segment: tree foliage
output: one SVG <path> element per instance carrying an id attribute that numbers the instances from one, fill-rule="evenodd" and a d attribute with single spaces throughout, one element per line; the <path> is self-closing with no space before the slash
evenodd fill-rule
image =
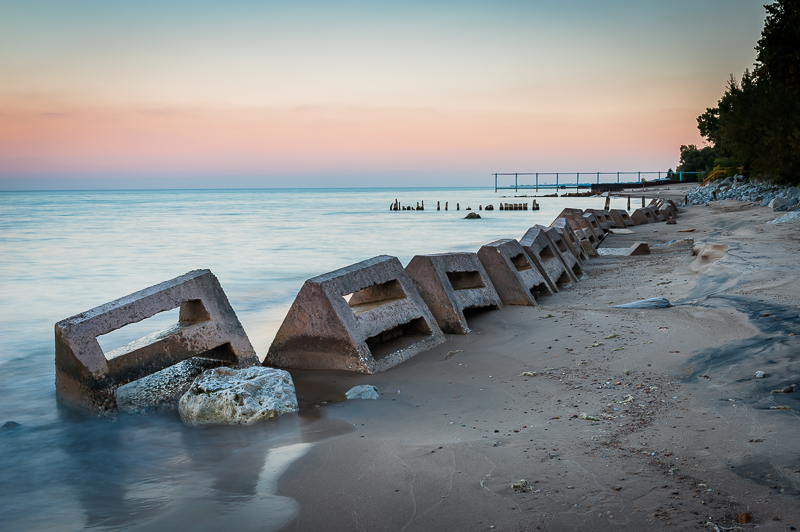
<path id="1" fill-rule="evenodd" d="M 800 0 L 776 0 L 773 4 L 767 5 L 767 20 L 757 47 L 757 61 L 753 72 L 746 70 L 739 83 L 732 75 L 722 97 L 716 107 L 707 109 L 697 120 L 700 133 L 712 144 L 718 156 L 731 158 L 750 172 L 769 175 L 777 180 L 795 183 L 800 182 Z"/>
<path id="2" fill-rule="evenodd" d="M 708 146 L 698 149 L 696 145 L 682 145 L 680 148 L 680 163 L 676 170 L 679 172 L 687 172 L 708 171 L 714 166 L 717 155 L 715 149 Z"/>

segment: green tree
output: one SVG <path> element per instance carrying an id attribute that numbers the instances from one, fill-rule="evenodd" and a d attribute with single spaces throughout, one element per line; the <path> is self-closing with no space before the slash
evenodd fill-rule
<path id="1" fill-rule="evenodd" d="M 761 38 L 756 47 L 758 53 L 756 74 L 761 78 L 769 80 L 782 86 L 795 95 L 800 95 L 800 1 L 783 0 L 764 6 L 767 12 L 767 17 Z"/>
<path id="2" fill-rule="evenodd" d="M 754 173 L 769 175 L 776 180 L 795 183 L 800 182 L 800 0 L 777 0 L 766 7 L 768 16 L 757 47 L 758 54 L 754 72 L 746 70 L 739 83 L 732 75 L 722 97 L 716 107 L 708 109 L 697 118 L 699 132 L 713 145 L 718 157 L 728 158 Z"/>
<path id="3" fill-rule="evenodd" d="M 680 163 L 675 171 L 682 172 L 710 171 L 713 167 L 717 156 L 715 149 L 708 146 L 698 149 L 696 145 L 682 145 L 680 148 Z"/>

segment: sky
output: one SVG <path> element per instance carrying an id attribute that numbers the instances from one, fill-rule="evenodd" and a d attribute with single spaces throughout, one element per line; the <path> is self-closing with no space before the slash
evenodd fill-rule
<path id="1" fill-rule="evenodd" d="M 659 171 L 677 166 L 680 144 L 701 144 L 695 118 L 718 101 L 731 74 L 738 78 L 753 62 L 765 15 L 763 0 L 679 0 L 467 1 L 407 0 L 402 2 L 229 0 L 215 1 L 0 0 L 0 189 L 139 188 L 483 186 L 493 185 L 493 172 L 574 172 Z"/>

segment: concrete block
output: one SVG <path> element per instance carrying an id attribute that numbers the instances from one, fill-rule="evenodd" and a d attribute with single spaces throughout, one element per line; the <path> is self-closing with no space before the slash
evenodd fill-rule
<path id="1" fill-rule="evenodd" d="M 577 281 L 577 276 L 583 273 L 578 256 L 577 257 L 572 247 L 566 238 L 554 227 L 546 227 L 545 231 L 547 235 L 559 251 L 564 262 L 568 269 L 572 271 L 574 275 L 572 277 Z"/>
<path id="2" fill-rule="evenodd" d="M 559 217 L 551 223 L 551 227 L 559 231 L 564 238 L 566 243 L 571 249 L 573 253 L 580 262 L 587 260 L 588 258 L 581 245 L 580 240 L 583 234 L 579 236 L 572 228 L 565 218 Z"/>
<path id="3" fill-rule="evenodd" d="M 424 255 L 416 255 L 405 268 L 408 274 L 442 330 L 450 334 L 466 334 L 470 332 L 464 310 L 485 308 L 494 309 L 502 308 L 502 303 L 486 271 L 475 253 L 461 252 Z"/>
<path id="4" fill-rule="evenodd" d="M 627 227 L 631 226 L 636 225 L 631 218 L 628 212 L 624 210 L 620 209 L 612 209 L 610 212 L 614 213 L 620 217 Z"/>
<path id="5" fill-rule="evenodd" d="M 370 374 L 386 370 L 421 352 L 441 344 L 445 339 L 433 316 L 397 258 L 381 255 L 310 279 L 305 282 L 277 333 L 263 364 L 289 368 L 314 369 L 338 369 Z"/>
<path id="6" fill-rule="evenodd" d="M 650 202 L 649 206 L 654 208 L 663 215 L 666 220 L 673 219 L 677 218 L 677 209 L 674 204 L 671 200 L 666 200 L 661 198 L 657 198 Z"/>
<path id="7" fill-rule="evenodd" d="M 584 239 L 588 239 L 592 246 L 597 247 L 602 237 L 602 231 L 593 229 L 590 224 L 583 216 L 583 211 L 575 209 L 565 209 L 557 216 L 566 220 L 574 231 L 580 235 L 582 234 Z"/>
<path id="8" fill-rule="evenodd" d="M 627 223 L 621 217 L 618 212 L 612 211 L 608 211 L 609 215 L 612 219 L 614 223 L 615 228 L 627 228 Z"/>
<path id="9" fill-rule="evenodd" d="M 478 258 L 486 271 L 503 305 L 537 305 L 536 298 L 553 293 L 548 282 L 542 275 L 539 267 L 533 263 L 518 241 L 511 239 L 503 239 L 482 246 L 478 252 Z"/>
<path id="10" fill-rule="evenodd" d="M 640 208 L 633 211 L 630 216 L 635 225 L 642 225 L 650 223 L 656 223 L 652 213 L 649 209 L 645 208 Z"/>
<path id="11" fill-rule="evenodd" d="M 592 209 L 587 209 L 584 214 L 593 214 L 600 228 L 606 233 L 611 229 L 613 222 L 606 219 L 605 212 L 600 210 Z"/>
<path id="12" fill-rule="evenodd" d="M 75 409 L 93 413 L 102 413 L 115 410 L 114 392 L 116 388 L 194 357 L 222 360 L 228 364 L 243 367 L 258 364 L 258 357 L 217 279 L 209 270 L 196 270 L 58 322 L 55 326 L 56 397 L 61 402 Z M 106 353 L 100 347 L 96 337 L 179 307 L 179 321 L 176 325 L 152 334 Z"/>
<path id="13" fill-rule="evenodd" d="M 597 257 L 598 255 L 595 248 L 588 240 L 585 239 L 580 241 L 580 243 L 585 253 L 590 257 Z"/>
<path id="14" fill-rule="evenodd" d="M 528 230 L 520 240 L 522 246 L 534 262 L 541 264 L 543 276 L 551 282 L 551 288 L 556 293 L 559 287 L 570 283 L 577 282 L 577 278 L 567 264 L 557 247 L 549 237 L 544 226 L 536 225 Z"/>
<path id="15" fill-rule="evenodd" d="M 584 213 L 583 217 L 587 222 L 594 232 L 600 242 L 604 238 L 608 231 L 602 228 L 599 222 L 594 214 L 590 213 Z"/>
<path id="16" fill-rule="evenodd" d="M 674 216 L 677 217 L 679 213 L 679 210 L 676 204 L 673 200 L 669 199 L 664 199 L 665 203 L 669 205 L 672 209 Z"/>
<path id="17" fill-rule="evenodd" d="M 651 254 L 649 246 L 646 242 L 637 241 L 628 249 L 624 256 L 630 256 L 649 255 Z"/>
<path id="18" fill-rule="evenodd" d="M 645 209 L 650 211 L 652 213 L 653 219 L 657 222 L 664 222 L 666 219 L 662 214 L 658 208 L 654 207 L 645 207 Z"/>

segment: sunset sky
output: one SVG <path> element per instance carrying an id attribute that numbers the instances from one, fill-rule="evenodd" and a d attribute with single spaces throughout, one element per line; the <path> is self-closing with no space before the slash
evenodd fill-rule
<path id="1" fill-rule="evenodd" d="M 0 189 L 345 186 L 490 186 L 493 172 L 650 171 L 676 167 L 680 144 L 701 143 L 694 118 L 719 100 L 730 73 L 738 77 L 752 64 L 764 19 L 763 0 L 490 1 L 318 2 L 226 1 L 0 0 Z"/>

